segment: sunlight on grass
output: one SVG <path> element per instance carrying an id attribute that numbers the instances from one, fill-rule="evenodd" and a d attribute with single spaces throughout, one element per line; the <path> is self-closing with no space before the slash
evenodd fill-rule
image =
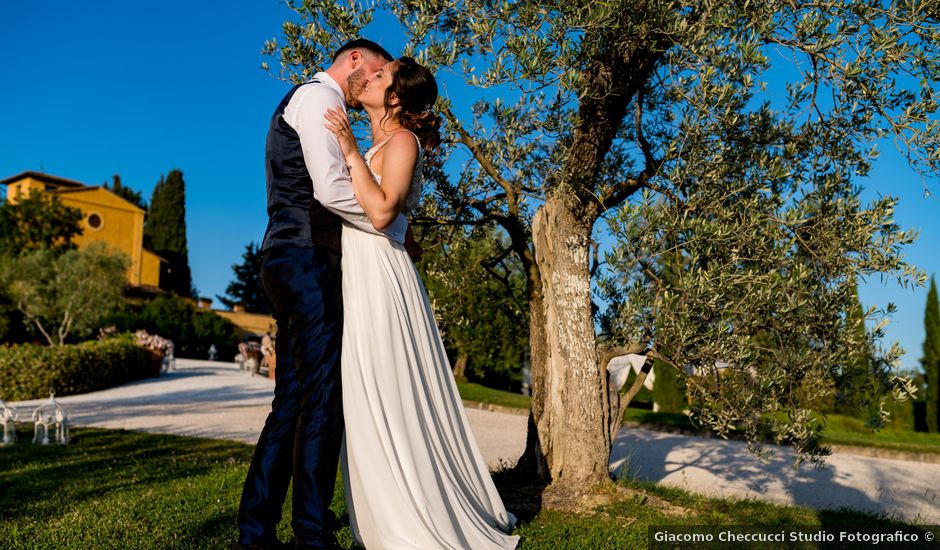
<path id="1" fill-rule="evenodd" d="M 928 434 L 889 426 L 879 431 L 874 431 L 866 426 L 861 420 L 837 414 L 827 416 L 826 426 L 822 433 L 822 443 L 885 449 L 914 453 L 940 453 L 940 434 Z M 648 410 L 633 408 L 628 408 L 624 414 L 624 420 L 636 422 L 654 428 L 661 427 L 679 429 L 683 431 L 706 433 L 700 427 L 695 425 L 686 415 L 677 413 L 654 413 Z"/>
<path id="2" fill-rule="evenodd" d="M 940 434 L 932 434 L 897 428 L 890 426 L 878 431 L 873 431 L 858 419 L 840 415 L 829 415 L 823 434 L 823 443 L 854 445 L 891 449 L 909 452 L 932 453 L 940 453 Z"/>
<path id="3" fill-rule="evenodd" d="M 239 498 L 253 447 L 233 442 L 95 429 L 74 429 L 73 443 L 67 447 L 44 447 L 28 444 L 30 433 L 23 428 L 18 445 L 0 449 L 0 540 L 4 549 L 84 549 L 104 547 L 128 549 L 187 549 L 224 548 L 236 538 L 236 517 Z M 515 533 L 522 536 L 521 548 L 561 550 L 588 548 L 646 548 L 646 527 L 656 524 L 817 524 L 884 521 L 860 514 L 820 512 L 753 501 L 707 499 L 674 489 L 628 480 L 606 490 L 612 498 L 583 514 L 539 509 L 539 491 L 514 481 L 510 472 L 496 474 L 497 487 L 521 522 Z M 332 507 L 344 525 L 336 535 L 345 549 L 352 545 L 340 478 Z M 281 540 L 291 540 L 289 497 L 278 532 Z"/>
<path id="4" fill-rule="evenodd" d="M 827 424 L 822 436 L 822 443 L 827 444 L 868 447 L 915 453 L 940 453 L 940 434 L 929 434 L 891 427 L 875 432 L 865 426 L 861 420 L 836 414 L 828 416 Z M 474 383 L 459 383 L 458 388 L 462 398 L 466 400 L 520 409 L 529 409 L 531 401 L 530 397 L 485 387 Z M 633 421 L 655 428 L 664 427 L 693 432 L 701 431 L 686 415 L 679 413 L 655 413 L 650 410 L 630 407 L 624 411 L 624 421 Z"/>
<path id="5" fill-rule="evenodd" d="M 488 388 L 475 383 L 458 383 L 458 389 L 462 399 L 466 400 L 497 405 L 511 408 L 530 409 L 531 398 L 520 394 Z"/>

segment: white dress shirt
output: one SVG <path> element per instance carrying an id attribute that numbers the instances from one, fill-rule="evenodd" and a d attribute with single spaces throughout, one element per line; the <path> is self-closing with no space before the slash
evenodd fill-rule
<path id="1" fill-rule="evenodd" d="M 403 228 L 399 219 L 383 232 L 375 229 L 355 197 L 345 159 L 336 137 L 325 125 L 325 115 L 328 108 L 346 110 L 345 96 L 340 87 L 333 78 L 323 71 L 313 77 L 320 83 L 312 82 L 297 89 L 283 112 L 283 120 L 296 131 L 299 136 L 307 170 L 312 180 L 314 198 L 326 208 L 341 217 L 344 221 L 363 231 L 386 236 L 399 242 L 404 242 L 404 234 L 407 224 Z"/>

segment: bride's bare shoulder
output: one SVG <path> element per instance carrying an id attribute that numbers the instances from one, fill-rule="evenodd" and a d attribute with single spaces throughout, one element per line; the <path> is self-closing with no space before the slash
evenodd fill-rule
<path id="1" fill-rule="evenodd" d="M 418 151 L 417 139 L 408 131 L 401 131 L 392 135 L 389 139 L 374 155 L 371 160 L 370 165 L 373 172 L 384 180 L 386 171 L 390 168 L 394 171 L 399 171 L 403 169 L 412 170 L 417 161 Z M 394 159 L 392 162 L 387 159 Z"/>
<path id="2" fill-rule="evenodd" d="M 396 155 L 404 154 L 407 156 L 417 156 L 418 148 L 418 143 L 415 136 L 410 131 L 405 130 L 397 132 L 391 137 L 387 146 L 392 149 Z"/>

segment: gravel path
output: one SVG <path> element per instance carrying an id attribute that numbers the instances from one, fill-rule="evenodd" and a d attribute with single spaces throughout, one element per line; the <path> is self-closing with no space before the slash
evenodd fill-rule
<path id="1" fill-rule="evenodd" d="M 630 428 L 622 430 L 615 441 L 611 466 L 629 475 L 713 496 L 751 498 L 815 508 L 852 508 L 894 516 L 909 521 L 927 524 L 940 524 L 940 465 L 835 453 L 829 458 L 825 469 L 817 470 L 810 465 L 792 468 L 792 454 L 786 448 L 773 448 L 775 454 L 764 464 L 748 453 L 743 443 Z M 254 444 L 262 427 L 272 399 L 273 382 L 264 378 L 244 376 L 230 363 L 177 359 L 177 370 L 156 379 L 149 379 L 98 392 L 60 398 L 74 425 L 224 439 Z M 468 408 L 467 413 L 484 457 L 491 467 L 513 464 L 524 448 L 527 417 Z M 14 403 L 22 420 L 28 420 L 33 409 L 45 400 Z"/>
<path id="2" fill-rule="evenodd" d="M 793 468 L 793 454 L 787 447 L 767 446 L 773 453 L 765 463 L 748 452 L 743 442 L 666 433 L 634 428 L 621 430 L 614 444 L 611 468 L 622 468 L 625 474 L 711 496 L 749 498 L 819 509 L 851 508 L 895 517 L 909 522 L 934 525 L 940 522 L 940 464 L 916 462 L 833 453 L 827 460 L 825 468 L 817 469 L 807 463 Z"/>
<path id="3" fill-rule="evenodd" d="M 156 379 L 148 379 L 93 393 L 56 398 L 67 410 L 72 425 L 103 428 L 136 430 L 154 433 L 183 435 L 237 441 L 254 445 L 272 405 L 274 381 L 266 378 L 245 376 L 231 363 L 176 359 L 177 369 Z M 514 463 L 524 450 L 527 417 L 473 409 L 466 409 L 482 452 L 490 467 Z M 33 410 L 48 399 L 12 403 L 17 409 L 20 421 L 27 421 Z"/>

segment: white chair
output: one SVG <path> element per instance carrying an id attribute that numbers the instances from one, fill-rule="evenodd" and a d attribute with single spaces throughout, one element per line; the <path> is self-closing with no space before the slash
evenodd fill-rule
<path id="1" fill-rule="evenodd" d="M 15 421 L 17 417 L 17 413 L 15 408 L 0 400 L 0 422 L 3 426 L 3 438 L 0 442 L 0 446 L 13 445 L 16 441 Z"/>
<path id="2" fill-rule="evenodd" d="M 54 393 L 50 393 L 50 401 L 42 405 L 35 410 L 32 416 L 32 419 L 35 425 L 33 443 L 38 444 L 46 445 L 50 444 L 49 429 L 51 427 L 55 428 L 54 441 L 51 442 L 67 446 L 69 439 L 68 426 L 67 422 L 68 416 L 65 410 L 54 398 Z"/>

